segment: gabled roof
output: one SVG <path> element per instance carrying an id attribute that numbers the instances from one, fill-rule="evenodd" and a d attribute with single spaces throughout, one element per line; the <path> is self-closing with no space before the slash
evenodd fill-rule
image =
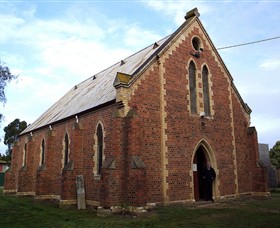
<path id="1" fill-rule="evenodd" d="M 33 123 L 26 128 L 21 134 L 27 133 L 39 128 L 41 128 L 78 114 L 115 100 L 116 98 L 116 90 L 113 84 L 117 73 L 120 72 L 129 75 L 133 75 L 143 64 L 148 59 L 165 43 L 169 36 L 168 36 L 138 52 L 102 71 L 98 73 L 77 85 L 76 85 L 46 111 Z"/>

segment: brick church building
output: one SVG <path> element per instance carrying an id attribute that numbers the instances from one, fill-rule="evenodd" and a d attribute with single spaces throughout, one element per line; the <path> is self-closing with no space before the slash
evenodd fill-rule
<path id="1" fill-rule="evenodd" d="M 219 200 L 249 195 L 267 195 L 266 172 L 258 159 L 258 143 L 256 129 L 250 125 L 250 109 L 241 97 L 233 82 L 232 77 L 199 19 L 199 14 L 196 8 L 186 14 L 184 23 L 172 34 L 87 79 L 74 87 L 21 133 L 18 141 L 14 144 L 11 167 L 6 173 L 4 190 L 5 194 L 30 195 L 40 199 L 56 199 L 62 204 L 77 204 L 76 176 L 83 175 L 85 199 L 87 205 L 104 207 L 120 205 L 125 203 L 134 206 L 144 206 L 150 203 L 168 204 L 177 202 L 192 203 L 204 199 L 204 188 L 202 180 L 202 171 L 207 160 L 211 163 L 217 175 L 213 185 L 213 199 Z"/>

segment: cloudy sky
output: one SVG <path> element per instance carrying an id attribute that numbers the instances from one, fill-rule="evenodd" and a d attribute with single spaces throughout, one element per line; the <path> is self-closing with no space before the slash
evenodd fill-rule
<path id="1" fill-rule="evenodd" d="M 31 123 L 71 88 L 76 84 L 175 31 L 184 21 L 184 14 L 195 7 L 199 9 L 201 20 L 217 49 L 218 48 L 276 37 L 280 37 L 280 1 L 209 1 L 166 1 L 162 0 L 152 1 L 107 0 L 99 1 L 57 1 L 45 0 L 13 1 L 1 1 L 0 22 L 1 27 L 0 40 L 0 57 L 10 68 L 13 73 L 19 75 L 18 80 L 9 84 L 6 89 L 7 102 L 4 106 L 0 103 L 0 113 L 5 114 L 5 120 L 1 123 L 0 136 L 4 136 L 3 128 L 16 118 Z M 240 47 L 218 50 L 233 77 L 240 94 L 253 111 L 251 115 L 251 126 L 256 126 L 260 143 L 268 143 L 271 148 L 280 137 L 280 109 L 279 105 L 280 93 L 280 39 L 273 40 Z M 7 147 L 0 143 L 0 153 L 4 153 Z"/>

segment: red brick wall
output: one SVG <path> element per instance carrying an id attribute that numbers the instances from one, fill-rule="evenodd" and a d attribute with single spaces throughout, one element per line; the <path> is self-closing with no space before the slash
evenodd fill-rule
<path id="1" fill-rule="evenodd" d="M 134 95 L 129 103 L 130 107 L 134 107 L 137 111 L 137 121 L 132 122 L 133 136 L 133 143 L 130 144 L 130 153 L 136 155 L 140 155 L 146 166 L 146 184 L 147 202 L 163 202 L 162 193 L 161 161 L 160 128 L 160 96 L 159 73 L 159 69 L 157 64 L 153 64 L 152 69 L 145 74 L 145 81 L 144 79 L 139 87 L 134 91 Z"/>
<path id="2" fill-rule="evenodd" d="M 36 195 L 61 195 L 61 169 L 62 149 L 61 147 L 63 138 L 58 139 L 56 135 L 56 131 L 54 130 L 50 131 L 49 129 L 44 129 L 38 137 L 37 142 L 39 146 L 42 141 L 44 137 L 45 141 L 45 164 L 40 169 L 38 165 L 37 178 L 37 182 Z M 40 148 L 37 152 L 40 157 Z"/>
<path id="3" fill-rule="evenodd" d="M 29 192 L 34 191 L 38 195 L 61 195 L 62 199 L 76 199 L 76 175 L 84 175 L 86 196 L 87 200 L 101 201 L 102 186 L 110 187 L 111 203 L 119 204 L 123 196 L 122 189 L 122 185 L 124 173 L 123 168 L 123 153 L 121 140 L 123 140 L 123 119 L 114 117 L 115 106 L 107 109 L 102 109 L 96 112 L 80 117 L 79 122 L 82 129 L 75 125 L 75 119 L 51 126 L 53 131 L 49 131 L 49 127 L 33 133 L 32 140 L 27 141 L 27 154 L 26 167 L 21 168 L 24 144 L 27 137 L 26 135 L 22 136 L 16 147 L 15 145 L 12 162 L 12 167 L 6 176 L 5 190 L 14 189 L 18 186 L 18 192 Z M 106 183 L 105 173 L 100 179 L 94 178 L 93 171 L 93 157 L 94 135 L 98 122 L 103 122 L 105 133 L 105 146 L 104 150 L 105 158 L 116 157 L 116 170 L 100 171 L 105 172 L 114 177 L 114 184 Z M 70 151 L 69 156 L 71 161 L 73 161 L 73 170 L 62 170 L 63 146 L 63 142 L 66 132 L 68 133 L 70 142 L 69 147 Z M 46 143 L 45 154 L 45 162 L 44 167 L 40 167 L 40 150 L 41 144 L 43 137 Z"/>
<path id="4" fill-rule="evenodd" d="M 4 190 L 16 191 L 17 189 L 18 171 L 21 166 L 20 163 L 21 162 L 19 154 L 20 152 L 20 147 L 19 142 L 16 142 L 12 150 L 12 162 L 10 168 L 6 171 L 5 175 Z"/>
<path id="5" fill-rule="evenodd" d="M 236 148 L 237 159 L 238 173 L 238 181 L 239 191 L 242 192 L 248 192 L 252 191 L 251 187 L 252 179 L 252 170 L 253 169 L 249 168 L 251 164 L 251 160 L 250 151 L 248 143 L 248 138 L 247 134 L 249 125 L 248 121 L 246 118 L 244 111 L 241 106 L 241 104 L 239 100 L 233 92 L 232 98 L 233 102 L 233 109 L 234 121 L 235 125 L 234 125 Z"/>
<path id="6" fill-rule="evenodd" d="M 266 192 L 268 191 L 267 184 L 268 178 L 267 171 L 259 162 L 258 144 L 257 137 L 257 133 L 255 128 L 253 127 L 249 127 L 247 135 L 248 135 L 247 140 L 248 138 L 248 151 L 250 154 L 250 162 L 252 175 L 251 184 L 253 193 L 254 192 Z"/>

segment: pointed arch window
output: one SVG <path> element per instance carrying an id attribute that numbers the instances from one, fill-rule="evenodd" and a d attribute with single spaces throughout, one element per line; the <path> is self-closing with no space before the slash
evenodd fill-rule
<path id="1" fill-rule="evenodd" d="M 45 140 L 43 139 L 41 143 L 41 164 L 39 165 L 43 165 L 45 161 Z"/>
<path id="2" fill-rule="evenodd" d="M 203 97 L 204 107 L 204 111 L 206 116 L 210 116 L 211 115 L 210 108 L 210 103 L 209 86 L 209 72 L 207 67 L 205 66 L 204 65 L 202 72 L 203 91 Z"/>
<path id="3" fill-rule="evenodd" d="M 69 138 L 67 133 L 66 132 L 64 139 L 64 166 L 68 164 L 69 162 Z"/>
<path id="4" fill-rule="evenodd" d="M 189 70 L 188 68 L 189 76 L 189 83 L 190 95 L 190 99 L 191 113 L 193 114 L 197 113 L 197 102 L 196 85 L 196 69 L 195 65 L 193 61 L 191 61 L 189 65 Z"/>
<path id="5" fill-rule="evenodd" d="M 97 175 L 100 175 L 101 170 L 102 166 L 103 156 L 103 131 L 101 125 L 99 124 L 97 128 Z"/>

